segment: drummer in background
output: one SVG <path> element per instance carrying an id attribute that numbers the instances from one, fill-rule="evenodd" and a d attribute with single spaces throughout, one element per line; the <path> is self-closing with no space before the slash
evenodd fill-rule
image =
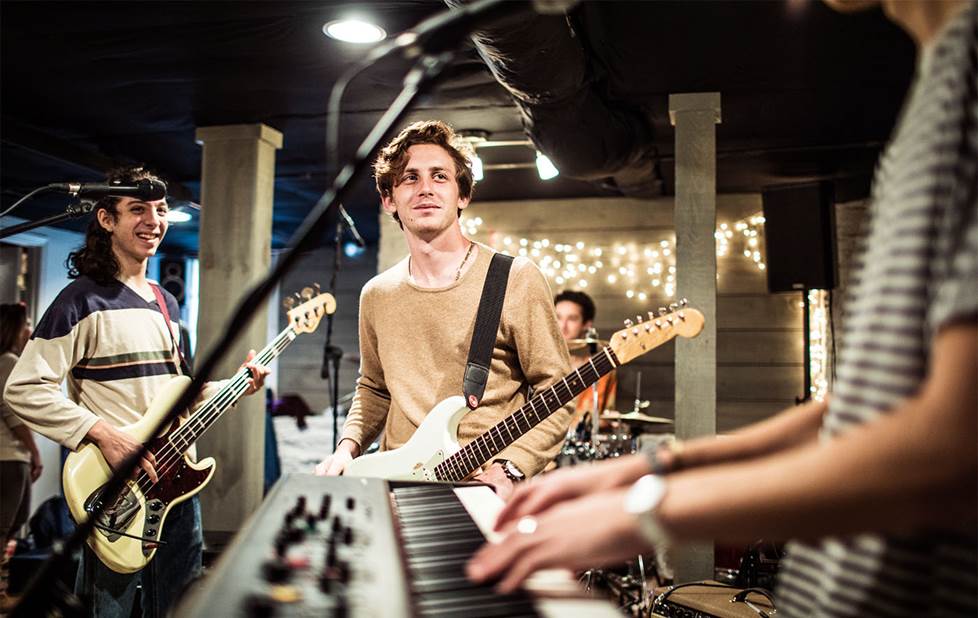
<path id="1" fill-rule="evenodd" d="M 574 290 L 565 290 L 556 295 L 554 299 L 556 315 L 561 332 L 571 352 L 571 365 L 575 369 L 585 364 L 591 356 L 585 338 L 592 327 L 595 316 L 595 303 L 586 293 Z M 602 412 L 614 407 L 617 387 L 616 371 L 611 371 L 600 378 L 597 383 L 598 399 L 597 409 Z M 574 403 L 575 411 L 571 426 L 576 426 L 593 407 L 593 391 L 589 388 L 579 396 Z"/>

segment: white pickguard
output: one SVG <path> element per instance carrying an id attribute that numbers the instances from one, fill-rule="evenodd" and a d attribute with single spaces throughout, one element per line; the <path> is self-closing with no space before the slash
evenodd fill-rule
<path id="1" fill-rule="evenodd" d="M 347 467 L 344 474 L 350 476 L 381 478 L 391 480 L 403 480 L 436 481 L 434 467 L 459 450 L 457 435 L 460 420 L 469 410 L 463 397 L 455 396 L 443 400 L 430 411 L 408 442 L 398 449 L 367 455 L 354 459 Z"/>

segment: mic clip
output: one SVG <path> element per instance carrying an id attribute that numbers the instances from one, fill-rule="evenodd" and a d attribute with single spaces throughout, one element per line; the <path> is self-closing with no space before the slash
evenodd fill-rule
<path id="1" fill-rule="evenodd" d="M 94 200 L 86 199 L 82 199 L 77 202 L 70 204 L 66 207 L 65 213 L 71 217 L 79 217 L 93 212 L 96 203 Z"/>

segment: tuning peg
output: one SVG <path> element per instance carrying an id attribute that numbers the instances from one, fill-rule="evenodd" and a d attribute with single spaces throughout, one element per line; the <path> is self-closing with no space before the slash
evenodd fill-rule
<path id="1" fill-rule="evenodd" d="M 669 309 L 671 312 L 675 312 L 678 308 L 678 304 L 676 303 L 670 303 L 669 308 Z"/>
<path id="2" fill-rule="evenodd" d="M 321 293 L 321 287 L 319 283 L 315 282 L 312 284 L 314 288 L 317 295 Z"/>
<path id="3" fill-rule="evenodd" d="M 681 298 L 678 303 L 681 308 L 685 308 L 688 304 L 688 300 L 685 298 Z"/>
<path id="4" fill-rule="evenodd" d="M 637 324 L 641 324 L 643 322 L 643 318 L 641 315 L 637 315 L 636 318 L 636 322 Z"/>
<path id="5" fill-rule="evenodd" d="M 655 327 L 661 329 L 662 327 L 662 321 L 658 319 L 656 319 L 655 322 Z"/>
<path id="6" fill-rule="evenodd" d="M 634 324 L 632 320 L 630 319 L 625 319 L 624 322 L 624 326 L 625 324 L 626 328 L 631 328 Z"/>
<path id="7" fill-rule="evenodd" d="M 292 309 L 295 305 L 296 299 L 291 296 L 288 296 L 283 299 L 282 303 L 284 307 L 287 311 Z"/>
<path id="8" fill-rule="evenodd" d="M 311 300 L 314 295 L 314 290 L 310 287 L 306 286 L 301 291 L 301 298 L 305 301 Z"/>
<path id="9" fill-rule="evenodd" d="M 658 309 L 658 313 L 659 317 L 661 317 L 665 316 L 668 312 L 666 308 L 664 307 L 659 307 Z"/>
<path id="10" fill-rule="evenodd" d="M 648 311 L 647 314 L 650 321 L 654 319 L 655 317 L 655 313 L 652 311 Z"/>

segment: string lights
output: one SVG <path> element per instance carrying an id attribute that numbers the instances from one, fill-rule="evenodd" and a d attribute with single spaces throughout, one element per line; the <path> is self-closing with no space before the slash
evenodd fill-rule
<path id="1" fill-rule="evenodd" d="M 829 293 L 825 290 L 812 289 L 808 291 L 809 311 L 809 346 L 811 390 L 811 397 L 817 401 L 823 401 L 829 389 L 829 379 L 831 372 L 829 318 Z"/>
<path id="2" fill-rule="evenodd" d="M 675 237 L 671 236 L 647 243 L 624 243 L 598 244 L 581 241 L 565 242 L 545 237 L 538 238 L 520 237 L 497 230 L 482 231 L 483 221 L 481 217 L 462 217 L 462 228 L 469 237 L 479 240 L 503 253 L 528 257 L 537 264 L 555 288 L 576 288 L 585 290 L 599 282 L 622 291 L 627 298 L 641 302 L 654 295 L 674 297 L 676 276 L 675 253 Z M 715 232 L 717 257 L 742 256 L 750 260 L 762 272 L 766 267 L 763 255 L 763 215 L 756 214 L 729 224 L 722 222 Z"/>

